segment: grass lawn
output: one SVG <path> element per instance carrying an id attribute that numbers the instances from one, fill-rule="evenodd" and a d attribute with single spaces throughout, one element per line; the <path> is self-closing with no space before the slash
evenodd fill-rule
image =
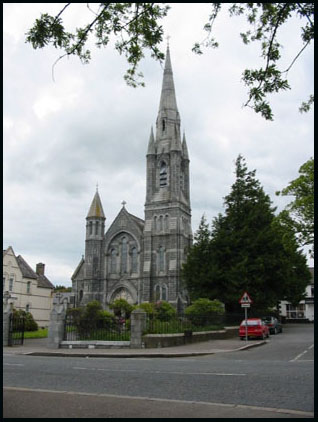
<path id="1" fill-rule="evenodd" d="M 48 337 L 48 328 L 44 328 L 36 331 L 25 331 L 24 333 L 24 337 L 25 339 L 38 338 L 44 338 Z"/>

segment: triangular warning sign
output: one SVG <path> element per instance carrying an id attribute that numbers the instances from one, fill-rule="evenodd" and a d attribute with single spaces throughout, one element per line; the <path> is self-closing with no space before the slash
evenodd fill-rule
<path id="1" fill-rule="evenodd" d="M 240 304 L 248 304 L 252 303 L 252 301 L 250 297 L 247 292 L 244 292 L 244 293 L 240 300 L 239 301 Z"/>

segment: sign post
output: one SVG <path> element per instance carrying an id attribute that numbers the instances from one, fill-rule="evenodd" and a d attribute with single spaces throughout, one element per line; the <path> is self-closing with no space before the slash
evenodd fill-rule
<path id="1" fill-rule="evenodd" d="M 250 297 L 247 292 L 244 292 L 244 293 L 239 301 L 239 302 L 241 305 L 241 307 L 244 307 L 245 311 L 245 340 L 247 343 L 248 339 L 248 335 L 247 316 L 247 308 L 249 308 L 252 302 L 251 298 Z"/>

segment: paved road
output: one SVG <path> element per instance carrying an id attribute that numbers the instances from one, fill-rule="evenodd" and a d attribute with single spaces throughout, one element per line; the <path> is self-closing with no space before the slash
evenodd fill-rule
<path id="1" fill-rule="evenodd" d="M 10 388 L 4 389 L 4 417 L 58 417 L 140 417 L 203 417 L 283 417 L 313 417 L 313 325 L 294 326 L 290 325 L 282 335 L 271 336 L 269 343 L 261 347 L 244 351 L 193 358 L 125 358 L 67 358 L 24 356 L 18 355 L 4 356 L 4 386 Z"/>

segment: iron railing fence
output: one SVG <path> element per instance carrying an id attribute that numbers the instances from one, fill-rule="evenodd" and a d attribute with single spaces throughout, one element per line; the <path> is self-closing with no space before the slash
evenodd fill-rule
<path id="1" fill-rule="evenodd" d="M 130 341 L 130 321 L 115 317 L 107 320 L 103 319 L 97 320 L 79 319 L 69 315 L 66 318 L 64 328 L 64 340 L 72 341 L 81 340 L 88 340 L 96 341 L 94 340 L 107 341 Z"/>
<path id="2" fill-rule="evenodd" d="M 12 313 L 10 316 L 9 323 L 9 331 L 8 342 L 8 346 L 21 345 L 23 345 L 24 341 L 25 321 L 25 317 L 20 315 L 16 315 Z"/>

